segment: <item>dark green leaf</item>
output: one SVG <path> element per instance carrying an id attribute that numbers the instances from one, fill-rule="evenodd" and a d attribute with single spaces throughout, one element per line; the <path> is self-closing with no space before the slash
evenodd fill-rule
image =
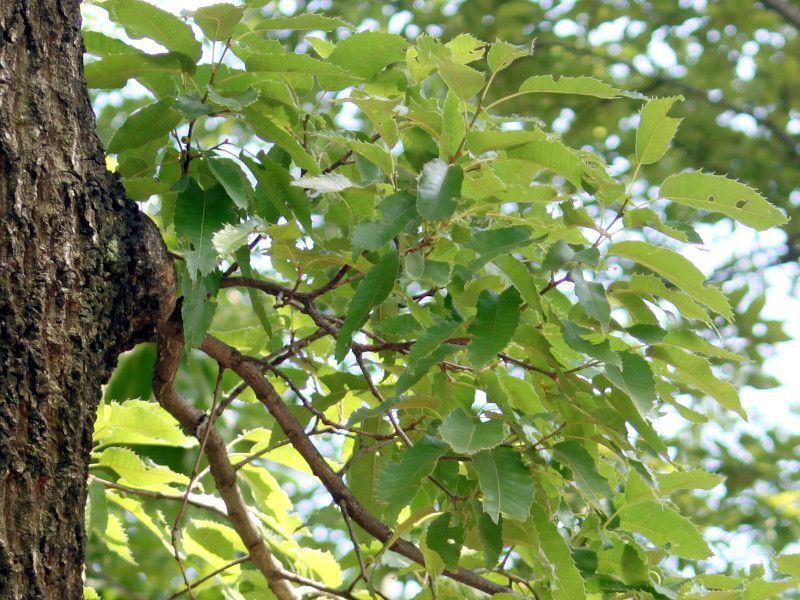
<path id="1" fill-rule="evenodd" d="M 519 322 L 522 299 L 514 286 L 507 288 L 500 296 L 489 290 L 483 290 L 478 299 L 476 316 L 468 330 L 472 337 L 468 352 L 471 363 L 477 368 L 481 368 L 499 352 L 503 350 L 512 338 Z"/>

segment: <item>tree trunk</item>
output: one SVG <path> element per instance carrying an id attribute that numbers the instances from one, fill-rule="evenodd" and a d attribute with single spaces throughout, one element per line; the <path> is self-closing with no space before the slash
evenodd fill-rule
<path id="1" fill-rule="evenodd" d="M 87 469 L 95 411 L 102 387 L 121 352 L 152 335 L 155 324 L 172 310 L 169 300 L 175 278 L 156 227 L 126 197 L 117 179 L 106 171 L 103 150 L 95 134 L 95 122 L 83 76 L 79 0 L 1 0 L 0 5 L 0 596 L 4 599 L 31 598 L 81 599 Z"/>

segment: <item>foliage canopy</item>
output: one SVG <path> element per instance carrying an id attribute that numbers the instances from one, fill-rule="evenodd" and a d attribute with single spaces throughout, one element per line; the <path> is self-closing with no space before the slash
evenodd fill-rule
<path id="1" fill-rule="evenodd" d="M 703 241 L 694 226 L 712 212 L 761 230 L 786 224 L 786 217 L 756 189 L 718 172 L 677 169 L 668 156 L 681 122 L 683 96 L 642 93 L 584 74 L 525 74 L 533 46 L 463 33 L 441 38 L 356 29 L 342 18 L 309 12 L 286 16 L 258 3 L 211 5 L 176 17 L 140 0 L 107 0 L 97 3 L 130 38 L 155 41 L 163 51 L 151 53 L 97 31 L 85 31 L 87 83 L 96 90 L 117 90 L 133 79 L 146 91 L 108 128 L 102 112 L 99 126 L 129 197 L 145 202 L 177 257 L 186 352 L 176 385 L 194 405 L 208 412 L 237 474 L 235 483 L 266 547 L 282 563 L 294 588 L 366 599 L 378 595 L 418 597 L 517 597 L 767 598 L 798 586 L 798 557 L 779 558 L 776 577 L 710 574 L 704 564 L 713 553 L 702 532 L 672 499 L 686 490 L 714 488 L 721 477 L 677 460 L 651 423 L 668 405 L 691 423 L 715 416 L 703 397 L 744 418 L 735 386 L 720 376 L 719 366 L 740 359 L 719 343 L 718 330 L 737 318 L 729 300 L 680 250 Z M 267 579 L 245 559 L 249 551 L 214 472 L 199 458 L 208 453 L 208 422 L 190 432 L 150 399 L 154 348 L 141 347 L 122 361 L 97 419 L 90 485 L 89 531 L 101 548 L 90 555 L 86 581 L 111 599 L 142 588 L 148 594 L 190 584 L 196 598 L 270 598 Z M 629 113 L 637 125 L 623 150 L 631 169 L 620 171 L 589 145 L 571 146 L 540 117 L 538 106 L 566 106 L 577 98 Z M 635 191 L 641 180 L 658 186 L 648 198 Z"/>

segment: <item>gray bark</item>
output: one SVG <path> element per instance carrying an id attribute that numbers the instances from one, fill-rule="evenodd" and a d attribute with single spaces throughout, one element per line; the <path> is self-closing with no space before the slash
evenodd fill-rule
<path id="1" fill-rule="evenodd" d="M 151 337 L 155 324 L 173 309 L 160 299 L 172 297 L 173 272 L 160 237 L 152 223 L 125 196 L 118 180 L 106 170 L 103 149 L 95 134 L 95 122 L 83 76 L 79 0 L 1 0 L 0 5 L 0 598 L 81 598 L 87 468 L 95 411 L 102 387 L 121 352 Z"/>

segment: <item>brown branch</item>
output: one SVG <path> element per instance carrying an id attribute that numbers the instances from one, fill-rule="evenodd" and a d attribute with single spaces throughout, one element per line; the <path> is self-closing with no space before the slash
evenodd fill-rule
<path id="1" fill-rule="evenodd" d="M 282 566 L 266 547 L 257 527 L 248 512 L 246 503 L 236 481 L 236 471 L 230 461 L 224 441 L 214 427 L 209 427 L 207 443 L 204 449 L 212 477 L 227 508 L 228 518 L 249 552 L 251 560 L 264 576 L 272 592 L 281 600 L 295 600 L 299 597 L 293 588 L 282 576 Z M 179 313 L 177 310 L 172 319 L 162 325 L 158 333 L 158 352 L 153 377 L 154 394 L 161 406 L 175 418 L 186 432 L 196 435 L 198 427 L 206 417 L 205 413 L 193 406 L 176 391 L 174 383 L 184 347 L 182 325 L 179 320 Z"/>
<path id="2" fill-rule="evenodd" d="M 284 403 L 275 389 L 263 375 L 256 364 L 246 359 L 238 351 L 217 339 L 207 335 L 200 349 L 223 366 L 234 371 L 248 383 L 284 432 L 294 447 L 304 459 L 313 473 L 330 493 L 336 503 L 345 507 L 350 517 L 372 536 L 385 543 L 392 539 L 394 533 L 387 525 L 372 515 L 355 497 L 349 488 L 331 468 L 308 437 L 294 415 Z M 508 592 L 508 588 L 486 579 L 467 569 L 459 568 L 455 571 L 445 570 L 443 575 L 489 594 Z M 424 558 L 419 548 L 399 538 L 390 546 L 392 550 L 424 566 Z"/>
<path id="3" fill-rule="evenodd" d="M 779 14 L 787 21 L 796 28 L 800 29 L 800 9 L 784 0 L 759 0 L 761 4 Z"/>
<path id="4" fill-rule="evenodd" d="M 171 595 L 167 600 L 174 600 L 182 595 L 186 593 L 191 593 L 191 589 L 195 588 L 205 582 L 228 569 L 251 559 L 249 554 L 238 558 L 193 581 L 190 586 L 185 587 Z"/>
<path id="5" fill-rule="evenodd" d="M 330 173 L 339 167 L 349 163 L 349 159 L 351 158 L 354 153 L 353 149 L 349 150 L 343 155 L 338 159 L 332 163 L 321 172 L 324 174 Z M 379 133 L 375 133 L 370 137 L 370 142 L 374 143 L 381 137 Z"/>

